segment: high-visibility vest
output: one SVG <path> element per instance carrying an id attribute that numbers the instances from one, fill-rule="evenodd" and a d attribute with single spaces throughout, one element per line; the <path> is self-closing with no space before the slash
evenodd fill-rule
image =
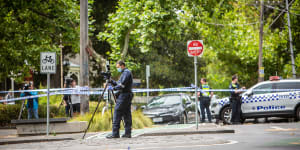
<path id="1" fill-rule="evenodd" d="M 208 84 L 204 84 L 206 85 L 202 85 L 202 90 L 210 90 L 210 88 Z M 202 96 L 210 97 L 208 96 L 210 96 L 210 92 L 206 91 L 207 92 L 202 92 Z"/>

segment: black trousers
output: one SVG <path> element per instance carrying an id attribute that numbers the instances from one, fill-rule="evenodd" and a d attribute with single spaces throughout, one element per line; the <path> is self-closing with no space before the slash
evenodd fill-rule
<path id="1" fill-rule="evenodd" d="M 201 117 L 201 122 L 204 122 L 205 120 L 205 110 L 208 118 L 208 121 L 211 122 L 211 114 L 209 106 L 210 106 L 210 98 L 208 97 L 200 97 L 200 106 L 202 118 Z"/>
<path id="2" fill-rule="evenodd" d="M 130 135 L 131 135 L 132 124 L 131 107 L 131 101 L 133 97 L 133 94 L 131 93 L 121 93 L 118 97 L 116 101 L 116 103 L 113 118 L 113 126 L 112 135 L 115 136 L 119 136 L 120 123 L 123 117 L 124 120 L 125 126 L 125 134 Z"/>
<path id="3" fill-rule="evenodd" d="M 231 98 L 230 102 L 231 102 L 232 113 L 231 122 L 234 123 L 240 123 L 241 115 L 241 100 L 238 96 L 237 98 Z"/>

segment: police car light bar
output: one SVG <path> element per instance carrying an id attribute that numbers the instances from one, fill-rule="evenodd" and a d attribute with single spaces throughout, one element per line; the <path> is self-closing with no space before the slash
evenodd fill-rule
<path id="1" fill-rule="evenodd" d="M 269 79 L 271 81 L 276 81 L 280 80 L 280 77 L 278 76 L 270 76 Z"/>

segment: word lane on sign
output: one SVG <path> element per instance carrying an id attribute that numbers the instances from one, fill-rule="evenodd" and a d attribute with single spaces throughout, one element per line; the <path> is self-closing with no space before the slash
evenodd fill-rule
<path id="1" fill-rule="evenodd" d="M 40 73 L 45 74 L 49 73 L 50 74 L 55 74 L 56 72 L 56 53 L 54 52 L 41 52 L 40 55 Z"/>

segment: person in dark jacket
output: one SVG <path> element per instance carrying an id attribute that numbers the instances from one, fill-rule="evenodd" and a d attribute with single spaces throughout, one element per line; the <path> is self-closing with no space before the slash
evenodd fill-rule
<path id="1" fill-rule="evenodd" d="M 231 123 L 234 124 L 240 124 L 241 114 L 241 98 L 240 94 L 243 92 L 240 90 L 240 86 L 238 82 L 238 77 L 237 75 L 233 75 L 232 77 L 232 81 L 229 87 L 232 91 L 230 92 L 231 94 L 230 98 L 230 102 L 232 110 Z M 244 89 L 245 89 L 245 87 L 241 88 Z"/>
<path id="2" fill-rule="evenodd" d="M 132 88 L 133 81 L 133 77 L 131 71 L 125 67 L 125 65 L 124 61 L 118 61 L 116 65 L 118 72 L 122 73 L 119 80 L 117 82 L 113 80 L 111 80 L 111 84 L 114 86 L 108 86 L 108 90 L 116 90 L 120 93 L 119 94 L 117 98 L 113 117 L 113 124 L 112 135 L 107 136 L 107 138 L 118 138 L 120 137 L 119 132 L 120 127 L 120 123 L 122 119 L 123 118 L 125 125 L 125 134 L 121 136 L 124 138 L 131 138 L 132 119 L 131 112 L 131 101 L 133 97 Z"/>

